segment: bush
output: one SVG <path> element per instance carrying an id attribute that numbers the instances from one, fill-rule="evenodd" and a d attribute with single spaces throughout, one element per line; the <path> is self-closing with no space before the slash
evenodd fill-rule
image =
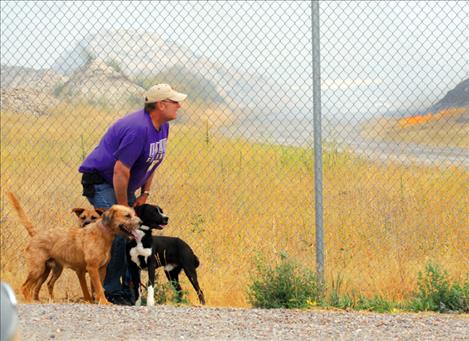
<path id="1" fill-rule="evenodd" d="M 256 263 L 257 274 L 248 290 L 248 297 L 249 301 L 254 307 L 265 308 L 306 308 L 315 305 L 319 297 L 318 282 L 315 275 L 308 269 L 289 259 L 286 253 L 282 252 L 280 255 L 280 263 L 274 269 L 262 259 L 258 259 Z"/>
<path id="2" fill-rule="evenodd" d="M 428 263 L 424 274 L 419 271 L 418 278 L 418 291 L 410 302 L 408 308 L 415 311 L 430 311 L 447 312 L 451 311 L 458 312 L 469 312 L 469 277 L 464 282 L 464 284 L 456 283 L 450 284 L 447 278 L 447 272 L 441 270 L 439 266 L 434 264 Z"/>

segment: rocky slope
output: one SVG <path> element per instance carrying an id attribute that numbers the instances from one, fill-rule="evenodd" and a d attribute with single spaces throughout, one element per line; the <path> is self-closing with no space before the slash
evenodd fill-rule
<path id="1" fill-rule="evenodd" d="M 263 104 L 255 107 L 256 114 L 263 110 L 268 113 L 279 104 L 272 101 L 266 101 L 266 98 L 272 98 L 272 94 L 276 94 L 281 98 L 286 92 L 276 82 L 261 74 L 247 73 L 224 65 L 228 64 L 233 65 L 233 60 L 226 63 L 208 59 L 195 53 L 197 47 L 190 48 L 174 42 L 163 39 L 158 35 L 138 30 L 113 30 L 100 32 L 86 37 L 72 49 L 63 53 L 53 64 L 52 69 L 65 75 L 70 75 L 88 63 L 89 59 L 99 59 L 108 64 L 117 65 L 121 72 L 131 80 L 140 84 L 142 79 L 150 80 L 154 82 L 176 82 L 180 90 L 192 94 L 192 100 L 223 102 L 240 112 L 248 114 L 254 102 Z"/>
<path id="2" fill-rule="evenodd" d="M 121 105 L 127 103 L 141 103 L 143 97 L 144 89 L 133 82 L 113 67 L 108 65 L 99 59 L 93 59 L 73 72 L 67 82 L 57 88 L 55 93 L 58 97 L 72 101 L 77 99 L 79 100 L 84 99 L 90 103 L 105 103 Z"/>
<path id="3" fill-rule="evenodd" d="M 458 84 L 455 88 L 447 92 L 447 93 L 444 97 L 431 107 L 427 111 L 435 113 L 444 109 L 451 108 L 464 107 L 469 106 L 469 78 L 464 80 Z"/>
<path id="4" fill-rule="evenodd" d="M 265 115 L 272 113 L 285 98 L 285 91 L 274 81 L 264 75 L 244 72 L 231 67 L 226 67 L 224 61 L 212 60 L 196 54 L 192 49 L 170 41 L 163 40 L 158 35 L 136 30 L 116 30 L 100 32 L 86 37 L 70 50 L 63 53 L 53 64 L 51 70 L 36 70 L 2 65 L 2 88 L 29 88 L 55 96 L 59 99 L 84 101 L 93 104 L 116 104 L 140 102 L 143 89 L 159 82 L 168 82 L 181 91 L 190 94 L 190 101 L 216 106 L 229 115 L 236 111 L 236 117 L 246 116 L 250 114 Z M 275 97 L 279 98 L 278 102 L 265 99 Z"/>
<path id="5" fill-rule="evenodd" d="M 48 93 L 52 93 L 57 84 L 64 83 L 69 78 L 50 69 L 35 69 L 22 67 L 2 65 L 2 63 L 0 70 L 1 89 L 10 88 L 26 88 Z"/>
<path id="6" fill-rule="evenodd" d="M 63 76 L 52 70 L 46 70 L 42 69 L 38 70 L 27 68 L 2 65 L 0 71 L 1 87 L 0 107 L 2 111 L 6 111 L 29 114 L 37 116 L 48 115 L 53 107 L 59 103 L 59 100 L 53 96 L 54 90 L 58 85 L 67 80 L 67 77 Z"/>
<path id="7" fill-rule="evenodd" d="M 455 88 L 447 92 L 447 94 L 440 100 L 428 109 L 428 112 L 433 114 L 436 117 L 445 118 L 446 121 L 462 124 L 469 124 L 469 79 L 466 79 L 458 84 Z"/>
<path id="8" fill-rule="evenodd" d="M 50 94 L 31 88 L 0 88 L 0 107 L 2 112 L 7 111 L 22 114 L 27 114 L 36 116 L 49 115 L 52 109 L 59 104 L 59 100 Z"/>
<path id="9" fill-rule="evenodd" d="M 144 89 L 133 82 L 113 67 L 98 59 L 93 59 L 66 77 L 52 70 L 34 69 L 1 65 L 1 110 L 19 113 L 32 114 L 37 116 L 49 114 L 51 109 L 62 101 L 73 102 L 84 102 L 92 104 L 103 104 L 120 106 L 137 103 L 141 104 Z"/>

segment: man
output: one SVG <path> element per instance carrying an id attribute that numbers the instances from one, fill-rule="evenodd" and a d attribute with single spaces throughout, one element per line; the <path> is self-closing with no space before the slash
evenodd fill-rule
<path id="1" fill-rule="evenodd" d="M 173 90 L 169 84 L 158 84 L 147 90 L 144 96 L 144 109 L 131 113 L 114 123 L 105 134 L 98 145 L 84 161 L 78 171 L 82 173 L 83 194 L 95 208 L 108 208 L 115 204 L 130 206 L 137 206 L 145 203 L 149 196 L 154 172 L 161 163 L 165 155 L 169 128 L 168 122 L 176 118 L 180 104 L 188 95 Z M 127 266 L 125 240 L 121 237 L 116 237 L 112 246 L 111 255 L 103 285 L 107 299 L 111 302 L 117 304 L 129 305 L 133 304 L 130 292 L 120 280 L 125 277 Z M 140 193 L 137 198 L 134 192 L 140 188 Z"/>

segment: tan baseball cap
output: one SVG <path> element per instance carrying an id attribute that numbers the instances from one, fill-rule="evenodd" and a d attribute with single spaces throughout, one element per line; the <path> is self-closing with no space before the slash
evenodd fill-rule
<path id="1" fill-rule="evenodd" d="M 151 87 L 145 92 L 144 97 L 144 103 L 150 103 L 159 102 L 165 100 L 170 100 L 174 101 L 179 102 L 183 101 L 187 96 L 186 94 L 180 93 L 172 89 L 170 85 L 166 84 L 158 84 Z"/>

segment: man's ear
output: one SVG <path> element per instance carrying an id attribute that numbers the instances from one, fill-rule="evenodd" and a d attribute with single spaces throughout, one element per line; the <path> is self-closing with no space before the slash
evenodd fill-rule
<path id="1" fill-rule="evenodd" d="M 155 108 L 158 108 L 159 110 L 163 110 L 165 106 L 165 103 L 161 101 L 159 102 L 155 102 Z"/>
<path id="2" fill-rule="evenodd" d="M 82 214 L 85 209 L 83 208 L 73 208 L 72 211 L 73 212 L 78 216 L 80 216 Z"/>
<path id="3" fill-rule="evenodd" d="M 105 211 L 105 209 L 101 208 L 96 208 L 95 210 L 101 217 Z"/>

